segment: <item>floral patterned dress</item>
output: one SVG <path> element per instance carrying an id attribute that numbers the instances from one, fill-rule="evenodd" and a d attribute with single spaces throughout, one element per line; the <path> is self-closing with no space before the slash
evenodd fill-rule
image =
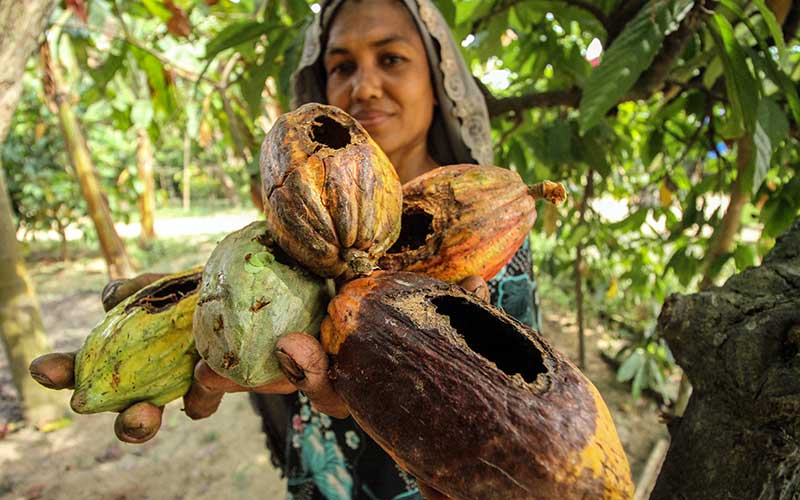
<path id="1" fill-rule="evenodd" d="M 352 418 L 335 419 L 311 409 L 310 401 L 303 393 L 297 393 L 285 396 L 251 394 L 251 399 L 256 409 L 261 415 L 273 464 L 281 468 L 288 481 L 287 500 L 406 500 L 421 499 L 415 479 L 403 470 L 367 435 L 361 430 Z M 489 283 L 492 303 L 502 308 L 508 313 L 537 330 L 541 324 L 536 284 L 532 271 L 530 247 L 528 239 L 510 261 Z"/>

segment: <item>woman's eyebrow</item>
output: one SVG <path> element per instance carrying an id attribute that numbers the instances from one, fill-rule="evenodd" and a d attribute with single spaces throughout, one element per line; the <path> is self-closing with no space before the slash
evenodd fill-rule
<path id="1" fill-rule="evenodd" d="M 406 43 L 410 43 L 409 39 L 401 35 L 391 35 L 372 42 L 369 45 L 376 48 L 391 44 L 397 42 Z M 347 48 L 336 46 L 329 46 L 326 51 L 326 55 L 345 55 L 351 53 Z"/>

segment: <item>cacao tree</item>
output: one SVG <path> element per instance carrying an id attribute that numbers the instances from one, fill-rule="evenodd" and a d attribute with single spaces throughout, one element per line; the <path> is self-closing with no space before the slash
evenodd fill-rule
<path id="1" fill-rule="evenodd" d="M 27 367 L 34 358 L 50 350 L 44 334 L 39 306 L 22 257 L 19 253 L 16 231 L 6 187 L 4 172 L 0 163 L 0 335 L 11 367 L 12 377 L 20 396 L 25 417 L 29 422 L 40 424 L 63 416 L 66 410 L 63 399 L 57 394 L 42 388 L 28 376 Z M 53 2 L 45 0 L 27 2 L 21 6 L 16 2 L 1 0 L 0 5 L 0 143 L 4 141 L 11 123 L 11 116 L 16 106 L 22 88 L 21 79 L 28 57 L 32 52 L 47 19 L 54 6 Z"/>

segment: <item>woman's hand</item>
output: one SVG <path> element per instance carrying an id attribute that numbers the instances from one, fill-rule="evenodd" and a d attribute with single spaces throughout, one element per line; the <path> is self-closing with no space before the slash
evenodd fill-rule
<path id="1" fill-rule="evenodd" d="M 280 337 L 276 347 L 276 354 L 285 378 L 258 387 L 245 387 L 214 372 L 203 359 L 195 367 L 193 380 L 189 390 L 183 397 L 185 413 L 192 419 L 206 418 L 216 411 L 225 393 L 250 391 L 274 394 L 288 394 L 300 389 L 308 396 L 313 407 L 318 411 L 337 418 L 345 418 L 350 414 L 344 403 L 336 393 L 328 377 L 328 357 L 317 339 L 305 333 L 293 332 Z M 141 401 L 120 412 L 115 423 L 115 433 L 120 440 L 131 443 L 142 443 L 154 437 L 160 428 L 163 408 Z M 53 389 L 74 389 L 74 368 L 75 352 L 65 353 L 51 353 L 35 359 L 30 366 L 31 376 L 43 386 Z M 128 296 L 163 276 L 154 274 L 136 276 L 133 280 L 120 280 L 109 283 L 102 293 L 104 309 L 108 311 Z M 478 276 L 472 276 L 459 283 L 464 289 L 487 301 L 489 297 L 489 290 L 485 281 Z"/>

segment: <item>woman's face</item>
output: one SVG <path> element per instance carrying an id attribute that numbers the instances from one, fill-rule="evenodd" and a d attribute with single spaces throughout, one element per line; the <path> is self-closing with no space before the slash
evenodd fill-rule
<path id="1" fill-rule="evenodd" d="M 342 108 L 357 119 L 389 157 L 419 148 L 426 148 L 427 133 L 432 121 L 435 100 L 424 45 L 411 15 L 401 3 L 395 0 L 364 0 L 358 2 L 346 1 L 340 8 L 332 24 L 324 57 L 324 65 L 327 76 L 326 92 L 328 103 Z"/>

